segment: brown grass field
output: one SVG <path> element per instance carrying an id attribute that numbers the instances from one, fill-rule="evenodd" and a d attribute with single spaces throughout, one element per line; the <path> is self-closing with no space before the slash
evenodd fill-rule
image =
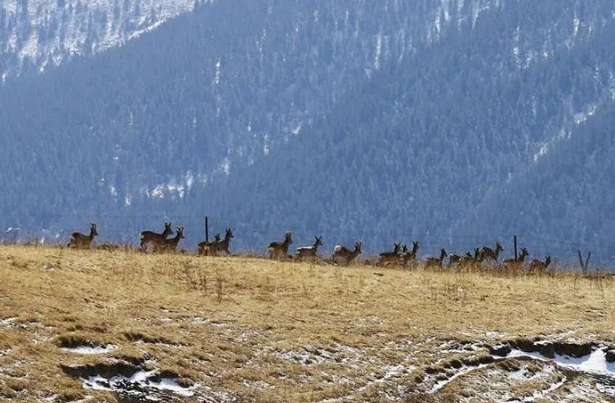
<path id="1" fill-rule="evenodd" d="M 86 389 L 77 375 L 70 376 L 70 368 L 93 368 L 104 363 L 135 362 L 178 379 L 178 383 L 196 391 L 190 396 L 168 394 L 163 401 L 434 401 L 491 401 L 508 396 L 525 398 L 544 386 L 531 380 L 517 384 L 492 382 L 485 371 L 485 383 L 462 376 L 436 391 L 432 387 L 455 357 L 480 357 L 488 352 L 482 346 L 516 338 L 561 338 L 615 344 L 615 293 L 613 277 L 590 279 L 572 275 L 507 275 L 490 272 L 464 272 L 412 270 L 359 265 L 347 267 L 237 257 L 215 258 L 181 255 L 150 255 L 134 252 L 76 251 L 60 248 L 1 246 L 0 251 L 0 401 L 138 401 L 111 391 Z M 567 379 L 568 385 L 538 401 L 566 401 L 566 396 L 583 396 L 581 378 L 553 372 L 555 379 Z M 114 350 L 103 354 L 81 355 L 62 348 L 85 344 L 114 345 Z M 521 361 L 506 364 L 529 370 L 541 364 Z M 610 401 L 609 394 L 587 395 L 587 401 Z M 490 384 L 490 394 L 480 391 Z M 589 391 L 592 381 L 584 380 Z"/>

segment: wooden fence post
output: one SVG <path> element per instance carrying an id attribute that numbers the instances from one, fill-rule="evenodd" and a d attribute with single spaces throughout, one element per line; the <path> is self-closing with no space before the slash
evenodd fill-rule
<path id="1" fill-rule="evenodd" d="M 205 242 L 208 243 L 209 241 L 209 233 L 208 216 L 206 216 L 205 219 Z"/>

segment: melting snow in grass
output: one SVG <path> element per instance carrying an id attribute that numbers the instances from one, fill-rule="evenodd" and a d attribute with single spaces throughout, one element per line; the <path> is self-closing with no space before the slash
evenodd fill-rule
<path id="1" fill-rule="evenodd" d="M 433 386 L 430 392 L 433 394 L 436 393 L 442 389 L 456 379 L 464 375 L 469 373 L 486 367 L 491 364 L 480 364 L 482 365 L 461 368 L 461 370 L 449 378 L 438 382 Z"/>
<path id="2" fill-rule="evenodd" d="M 561 387 L 567 382 L 567 378 L 565 376 L 561 381 L 554 384 L 544 391 L 535 392 L 531 398 L 525 399 L 523 400 L 526 401 L 531 402 L 538 399 L 541 399 L 560 388 Z"/>
<path id="3" fill-rule="evenodd" d="M 611 396 L 615 397 L 615 386 L 600 384 L 602 383 L 597 383 L 596 385 L 596 389 L 600 392 L 608 395 Z"/>
<path id="4" fill-rule="evenodd" d="M 0 319 L 0 327 L 7 327 L 13 324 L 16 320 L 16 318 L 7 318 L 5 319 Z"/>
<path id="5" fill-rule="evenodd" d="M 159 382 L 153 379 L 156 375 L 156 371 L 139 371 L 130 377 L 118 376 L 108 379 L 101 376 L 93 376 L 83 380 L 83 386 L 88 389 L 99 390 L 110 390 L 115 391 L 127 389 L 127 385 L 136 385 L 144 390 L 153 389 L 160 391 L 167 391 L 182 396 L 189 397 L 193 396 L 198 385 L 194 385 L 190 387 L 184 387 L 179 384 L 176 379 L 168 378 L 160 378 Z"/>
<path id="6" fill-rule="evenodd" d="M 192 319 L 192 323 L 195 324 L 208 324 L 210 323 L 209 319 L 201 317 L 195 317 Z"/>
<path id="7" fill-rule="evenodd" d="M 556 354 L 555 358 L 553 359 L 546 357 L 539 353 L 528 353 L 515 349 L 510 353 L 508 357 L 527 357 L 544 361 L 551 361 L 562 367 L 578 371 L 607 376 L 615 377 L 615 363 L 608 363 L 606 360 L 606 354 L 603 349 L 597 348 L 589 355 L 579 358 Z"/>
<path id="8" fill-rule="evenodd" d="M 107 345 L 105 346 L 82 346 L 71 348 L 62 348 L 62 350 L 73 353 L 78 354 L 87 355 L 91 355 L 104 354 L 112 352 L 117 348 L 113 345 Z"/>

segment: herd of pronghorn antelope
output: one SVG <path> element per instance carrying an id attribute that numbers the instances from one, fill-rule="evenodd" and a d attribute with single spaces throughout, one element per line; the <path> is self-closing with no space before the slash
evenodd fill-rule
<path id="1" fill-rule="evenodd" d="M 435 268 L 454 267 L 462 269 L 482 267 L 484 263 L 490 263 L 512 271 L 546 272 L 551 264 L 551 257 L 547 256 L 544 260 L 534 259 L 526 266 L 526 260 L 530 254 L 524 247 L 517 257 L 503 260 L 500 265 L 500 254 L 505 250 L 500 243 L 496 241 L 495 248 L 485 247 L 477 248 L 472 252 L 468 252 L 463 255 L 449 254 L 442 248 L 439 257 L 428 257 L 421 261 L 418 254 L 420 246 L 418 241 L 413 241 L 411 251 L 405 244 L 395 242 L 393 250 L 380 253 L 377 259 L 374 263 L 383 266 L 391 265 L 400 266 L 415 266 L 421 263 L 427 268 Z M 162 252 L 176 251 L 179 243 L 184 237 L 184 226 L 178 226 L 174 236 L 171 222 L 164 224 L 164 232 L 144 231 L 140 233 L 140 251 Z M 289 249 L 293 242 L 292 232 L 287 232 L 282 241 L 271 242 L 267 248 L 268 256 L 274 259 L 319 260 L 318 250 L 324 243 L 321 237 L 316 236 L 312 245 L 297 247 L 295 257 L 289 255 Z M 213 241 L 198 243 L 198 254 L 208 256 L 230 255 L 230 243 L 234 236 L 231 228 L 227 228 L 223 239 L 221 234 L 216 234 Z M 337 264 L 349 265 L 362 254 L 362 242 L 357 241 L 352 249 L 339 245 L 335 246 L 330 261 Z M 98 235 L 96 224 L 91 224 L 89 236 L 75 231 L 72 235 L 68 247 L 83 249 L 90 249 L 94 238 Z"/>

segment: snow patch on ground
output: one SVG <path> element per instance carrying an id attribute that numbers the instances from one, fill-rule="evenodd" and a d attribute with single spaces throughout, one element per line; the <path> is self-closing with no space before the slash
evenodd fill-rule
<path id="1" fill-rule="evenodd" d="M 87 355 L 91 355 L 106 354 L 112 352 L 116 350 L 116 346 L 110 344 L 105 346 L 82 346 L 71 348 L 62 348 L 62 350 L 68 352 L 76 354 Z"/>
<path id="2" fill-rule="evenodd" d="M 466 366 L 460 369 L 459 371 L 449 378 L 436 382 L 430 391 L 431 394 L 435 394 L 441 390 L 456 379 L 471 372 L 487 367 L 487 366 L 491 364 L 483 364 L 476 366 Z"/>
<path id="3" fill-rule="evenodd" d="M 576 371 L 589 373 L 599 375 L 604 375 L 615 378 L 615 363 L 608 363 L 606 360 L 606 354 L 604 350 L 599 348 L 595 348 L 590 355 L 578 358 L 556 354 L 554 360 L 546 357 L 539 353 L 527 353 L 520 350 L 514 349 L 508 357 L 527 357 L 543 361 L 551 361 L 562 367 Z"/>
<path id="4" fill-rule="evenodd" d="M 13 323 L 15 323 L 17 318 L 11 317 L 10 318 L 0 319 L 0 327 L 7 327 L 12 326 Z"/>
<path id="5" fill-rule="evenodd" d="M 135 386 L 145 389 L 155 389 L 159 391 L 168 391 L 181 396 L 188 397 L 194 396 L 195 391 L 198 385 L 194 385 L 190 387 L 184 387 L 179 384 L 177 379 L 165 378 L 156 379 L 156 371 L 139 371 L 130 377 L 116 376 L 109 379 L 100 376 L 93 376 L 83 380 L 83 385 L 85 389 L 114 391 L 125 390 Z"/>

